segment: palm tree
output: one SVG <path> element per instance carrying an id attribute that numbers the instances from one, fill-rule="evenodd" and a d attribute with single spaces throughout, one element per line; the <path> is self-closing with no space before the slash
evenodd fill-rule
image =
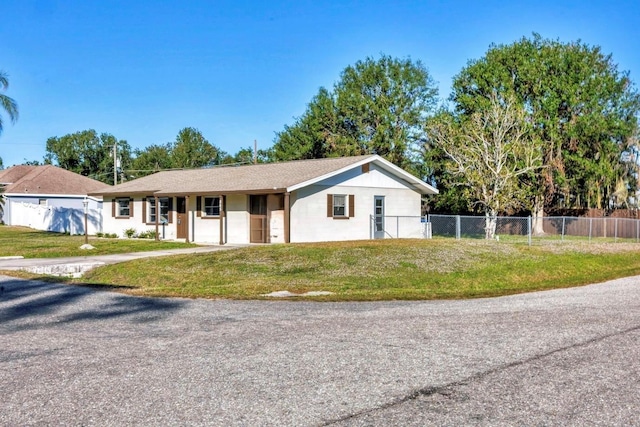
<path id="1" fill-rule="evenodd" d="M 17 103 L 11 98 L 1 93 L 0 94 L 0 107 L 5 110 L 13 124 L 18 119 L 18 110 Z M 9 84 L 7 76 L 1 69 L 0 71 L 0 91 L 5 91 Z M 0 135 L 3 129 L 3 124 L 2 115 L 0 115 Z"/>

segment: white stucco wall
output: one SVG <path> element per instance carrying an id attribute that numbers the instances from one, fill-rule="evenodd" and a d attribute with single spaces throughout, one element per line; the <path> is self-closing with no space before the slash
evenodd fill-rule
<path id="1" fill-rule="evenodd" d="M 385 215 L 413 217 L 401 221 L 415 222 L 419 231 L 419 217 L 421 213 L 421 195 L 384 171 L 372 166 L 368 173 L 361 173 L 359 168 L 347 172 L 294 192 L 292 196 L 290 242 L 305 242 L 351 240 L 369 239 L 371 231 L 370 217 L 374 212 L 374 196 L 385 196 Z M 354 217 L 347 219 L 335 219 L 327 216 L 327 194 L 353 194 L 355 204 Z M 402 235 L 399 237 L 411 237 Z"/>
<path id="2" fill-rule="evenodd" d="M 206 217 L 202 216 L 198 217 L 196 212 L 197 206 L 197 197 L 189 197 L 188 212 L 189 210 L 189 237 L 190 241 L 197 243 L 219 244 L 220 238 L 220 221 L 219 217 Z"/>
<path id="3" fill-rule="evenodd" d="M 103 231 L 106 233 L 114 233 L 121 237 L 126 237 L 124 231 L 131 228 L 135 229 L 137 233 L 148 231 L 155 231 L 155 224 L 146 224 L 146 218 L 143 218 L 143 202 L 142 197 L 137 196 L 133 198 L 133 215 L 127 218 L 123 217 L 112 217 L 112 204 L 114 199 L 110 197 L 105 197 L 103 205 Z M 176 238 L 175 216 L 175 211 L 173 214 L 173 223 L 167 224 L 164 229 L 164 239 L 168 240 L 172 240 Z M 158 228 L 160 240 L 163 238 L 163 228 L 161 224 Z"/>
<path id="4" fill-rule="evenodd" d="M 249 224 L 250 220 L 248 210 L 248 196 L 240 194 L 234 194 L 226 196 L 227 208 L 226 212 L 227 218 L 227 243 L 248 243 L 250 238 L 249 233 Z"/>

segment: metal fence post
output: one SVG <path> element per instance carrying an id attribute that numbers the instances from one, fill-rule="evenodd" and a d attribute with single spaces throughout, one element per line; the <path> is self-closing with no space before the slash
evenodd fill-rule
<path id="1" fill-rule="evenodd" d="M 374 223 L 373 219 L 373 215 L 370 215 L 370 239 L 373 239 L 373 227 L 374 227 L 373 223 Z"/>
<path id="2" fill-rule="evenodd" d="M 460 215 L 456 215 L 456 229 L 455 231 L 456 235 L 456 239 L 459 240 L 460 238 Z"/>
<path id="3" fill-rule="evenodd" d="M 563 215 L 562 220 L 562 224 L 561 241 L 565 240 L 564 239 L 565 231 L 565 221 L 566 219 Z"/>
<path id="4" fill-rule="evenodd" d="M 527 226 L 528 242 L 528 246 L 531 246 L 532 242 L 532 217 L 530 216 L 528 216 L 527 221 Z"/>

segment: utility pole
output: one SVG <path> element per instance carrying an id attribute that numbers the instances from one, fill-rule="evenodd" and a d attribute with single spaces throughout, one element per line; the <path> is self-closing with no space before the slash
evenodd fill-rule
<path id="1" fill-rule="evenodd" d="M 253 159 L 253 163 L 256 164 L 257 164 L 257 140 L 254 140 L 254 146 Z"/>
<path id="2" fill-rule="evenodd" d="M 114 164 L 113 167 L 114 181 L 114 185 L 117 185 L 118 181 L 117 174 L 117 144 L 114 144 L 113 149 L 113 160 Z"/>

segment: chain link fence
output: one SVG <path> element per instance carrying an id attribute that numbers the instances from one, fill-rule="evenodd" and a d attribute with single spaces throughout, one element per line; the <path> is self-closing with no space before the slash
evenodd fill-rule
<path id="1" fill-rule="evenodd" d="M 371 216 L 370 217 L 370 238 L 431 238 L 430 224 L 426 217 L 414 216 Z"/>
<path id="2" fill-rule="evenodd" d="M 536 228 L 537 218 L 527 217 L 498 217 L 495 224 L 483 216 L 435 215 L 429 215 L 426 220 L 430 225 L 432 236 L 459 238 L 487 239 L 488 237 L 531 244 L 541 240 L 561 240 L 614 241 L 636 242 L 640 241 L 640 220 L 621 218 L 545 217 L 541 218 L 542 234 Z"/>

